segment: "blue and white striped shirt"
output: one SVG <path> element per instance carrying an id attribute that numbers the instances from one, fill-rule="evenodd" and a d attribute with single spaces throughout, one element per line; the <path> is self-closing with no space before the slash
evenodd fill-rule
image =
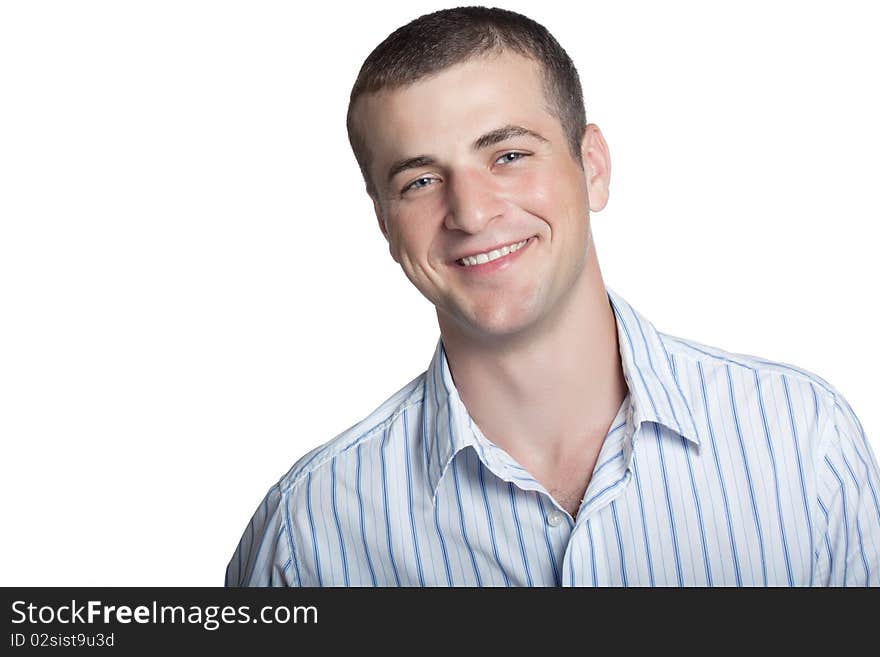
<path id="1" fill-rule="evenodd" d="M 269 492 L 254 514 L 226 570 L 226 585 L 252 586 L 743 586 L 878 585 L 880 576 L 880 472 L 859 420 L 841 394 L 819 376 L 788 365 L 725 351 L 661 333 L 607 286 L 616 321 L 622 362 L 628 392 L 606 436 L 581 507 L 573 520 L 541 485 L 507 453 L 487 439 L 468 414 L 455 388 L 440 339 L 428 370 L 398 391 L 364 420 L 302 457 Z"/>

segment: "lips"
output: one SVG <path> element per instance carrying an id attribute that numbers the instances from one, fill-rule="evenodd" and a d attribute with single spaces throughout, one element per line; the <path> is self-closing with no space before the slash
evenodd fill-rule
<path id="1" fill-rule="evenodd" d="M 529 248 L 537 237 L 533 236 L 520 242 L 513 243 L 514 246 L 522 244 L 519 248 L 512 250 L 506 245 L 500 249 L 493 249 L 488 253 L 503 253 L 490 260 L 485 252 L 476 256 L 467 256 L 455 262 L 455 269 L 463 275 L 481 279 L 486 276 L 506 271 L 516 263 Z M 503 254 L 504 247 L 508 249 L 507 254 Z"/>
<path id="2" fill-rule="evenodd" d="M 518 241 L 504 243 L 500 245 L 477 251 L 461 257 L 455 260 L 458 265 L 466 267 L 485 264 L 504 257 L 519 250 L 527 244 L 530 238 L 526 238 Z"/>

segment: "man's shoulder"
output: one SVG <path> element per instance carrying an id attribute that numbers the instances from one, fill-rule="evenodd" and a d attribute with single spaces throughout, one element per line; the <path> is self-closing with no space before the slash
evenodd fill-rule
<path id="1" fill-rule="evenodd" d="M 333 476 L 333 469 L 328 466 L 341 457 L 357 455 L 361 452 L 357 448 L 362 445 L 373 447 L 381 444 L 381 438 L 401 414 L 422 403 L 425 377 L 424 371 L 389 397 L 366 417 L 328 441 L 316 447 L 300 458 L 276 484 L 271 487 L 257 508 L 227 568 L 226 585 L 251 586 L 265 586 L 282 581 L 299 584 L 298 576 L 291 567 L 294 547 L 291 519 L 302 506 L 309 503 L 308 486 L 301 485 L 305 480 L 316 484 L 315 477 L 320 479 L 320 486 L 325 488 L 331 482 L 325 478 Z M 281 540 L 287 532 L 288 540 Z"/>
<path id="2" fill-rule="evenodd" d="M 319 445 L 298 459 L 276 485 L 281 495 L 294 488 L 309 476 L 323 473 L 332 461 L 343 455 L 350 455 L 360 446 L 370 445 L 385 434 L 388 427 L 406 410 L 422 402 L 426 372 L 423 372 L 390 396 L 364 418 L 329 440 Z"/>
<path id="3" fill-rule="evenodd" d="M 785 362 L 745 353 L 734 352 L 681 337 L 658 333 L 670 359 L 679 389 L 685 397 L 695 420 L 705 424 L 712 417 L 715 422 L 727 418 L 734 424 L 747 417 L 770 423 L 763 428 L 770 436 L 785 435 L 790 430 L 806 451 L 814 455 L 817 467 L 823 456 L 833 449 L 847 449 L 846 445 L 856 445 L 867 454 L 871 449 L 860 421 L 847 399 L 835 385 L 813 371 Z M 738 435 L 741 428 L 738 424 L 731 436 Z"/>
<path id="4" fill-rule="evenodd" d="M 818 395 L 833 397 L 839 394 L 832 384 L 815 372 L 793 364 L 756 355 L 731 351 L 689 339 L 658 332 L 660 337 L 668 353 L 676 359 L 683 359 L 693 364 L 699 363 L 705 373 L 713 373 L 719 369 L 750 370 L 758 377 L 771 377 L 776 376 L 786 379 L 789 384 L 810 386 L 814 387 Z"/>
<path id="5" fill-rule="evenodd" d="M 744 401 L 760 396 L 779 400 L 770 404 L 774 408 L 786 408 L 797 412 L 800 417 L 811 418 L 810 425 L 815 434 L 821 434 L 832 427 L 839 418 L 841 409 L 851 410 L 846 398 L 834 385 L 814 371 L 786 362 L 752 354 L 731 351 L 685 338 L 659 333 L 661 340 L 669 355 L 677 366 L 684 366 L 690 371 L 686 374 L 678 373 L 679 387 L 688 399 L 692 409 L 700 408 L 707 396 L 722 395 Z M 682 377 L 690 378 L 689 386 L 684 384 Z M 820 446 L 826 441 L 819 439 Z"/>

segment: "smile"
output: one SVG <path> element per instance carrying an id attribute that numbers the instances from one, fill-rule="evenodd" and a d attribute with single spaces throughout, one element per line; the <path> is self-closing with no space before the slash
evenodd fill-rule
<path id="1" fill-rule="evenodd" d="M 528 241 L 528 238 L 519 242 L 486 252 L 464 257 L 456 261 L 460 264 L 466 267 L 483 264 L 496 260 L 516 251 L 525 246 Z"/>

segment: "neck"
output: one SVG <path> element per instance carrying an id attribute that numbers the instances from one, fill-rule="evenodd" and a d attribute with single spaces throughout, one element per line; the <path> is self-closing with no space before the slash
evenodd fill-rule
<path id="1" fill-rule="evenodd" d="M 486 436 L 524 464 L 528 462 L 539 468 L 553 468 L 588 447 L 597 452 L 627 392 L 622 370 L 615 318 L 592 248 L 582 273 L 567 296 L 541 326 L 530 327 L 530 334 L 496 342 L 470 339 L 455 328 L 451 322 L 440 321 L 441 334 L 455 385 L 466 408 Z"/>

